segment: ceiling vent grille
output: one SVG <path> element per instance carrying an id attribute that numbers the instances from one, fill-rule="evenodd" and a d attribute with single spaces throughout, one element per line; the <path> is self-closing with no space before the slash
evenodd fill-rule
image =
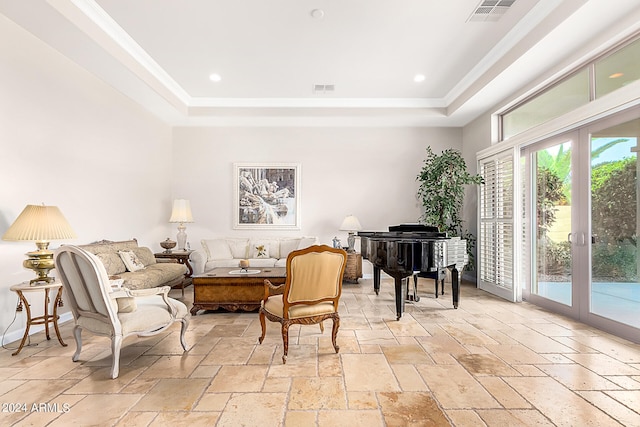
<path id="1" fill-rule="evenodd" d="M 333 93 L 335 90 L 335 85 L 333 84 L 314 84 L 313 87 L 313 92 L 314 94 L 318 94 Z"/>
<path id="2" fill-rule="evenodd" d="M 483 0 L 475 9 L 467 20 L 467 22 L 474 22 L 497 21 L 504 15 L 515 2 L 517 0 Z"/>

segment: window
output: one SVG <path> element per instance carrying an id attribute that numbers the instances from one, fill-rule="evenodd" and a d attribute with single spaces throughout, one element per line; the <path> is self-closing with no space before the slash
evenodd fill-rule
<path id="1" fill-rule="evenodd" d="M 584 65 L 569 75 L 564 77 L 508 110 L 499 115 L 500 123 L 500 140 L 504 140 L 571 111 L 594 100 L 623 87 L 628 84 L 640 79 L 640 37 L 632 41 L 613 49 L 604 56 L 597 58 Z"/>

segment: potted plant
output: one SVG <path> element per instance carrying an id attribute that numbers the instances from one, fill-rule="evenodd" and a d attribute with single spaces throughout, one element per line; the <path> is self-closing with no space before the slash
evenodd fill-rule
<path id="1" fill-rule="evenodd" d="M 473 184 L 477 185 L 485 183 L 481 175 L 471 175 L 467 170 L 466 164 L 460 152 L 453 149 L 446 149 L 439 155 L 435 154 L 428 146 L 422 168 L 416 179 L 421 183 L 418 189 L 418 196 L 421 200 L 424 210 L 420 220 L 424 224 L 438 227 L 439 231 L 447 233 L 449 237 L 460 237 L 467 240 L 467 252 L 469 256 L 469 263 L 466 268 L 470 270 L 474 269 L 472 252 L 476 238 L 467 231 L 463 230 L 461 214 L 464 195 L 466 185 Z"/>

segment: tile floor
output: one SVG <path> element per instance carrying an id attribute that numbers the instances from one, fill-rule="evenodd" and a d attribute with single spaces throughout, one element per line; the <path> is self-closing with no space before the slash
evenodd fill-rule
<path id="1" fill-rule="evenodd" d="M 269 323 L 264 344 L 257 345 L 260 328 L 257 313 L 206 312 L 193 317 L 186 337 L 193 348 L 184 355 L 178 341 L 179 325 L 156 337 L 125 340 L 119 379 L 109 380 L 110 352 L 108 339 L 85 333 L 81 360 L 75 364 L 70 360 L 75 348 L 70 321 L 60 328 L 68 347 L 62 348 L 55 338 L 46 342 L 43 332 L 32 336 L 31 345 L 12 358 L 10 350 L 0 350 L 0 393 L 2 405 L 0 425 L 63 426 L 182 426 L 316 426 L 514 426 L 640 426 L 640 346 L 526 303 L 512 305 L 463 283 L 460 309 L 453 310 L 449 295 L 434 299 L 432 280 L 420 279 L 420 302 L 409 303 L 401 321 L 395 321 L 392 281 L 383 280 L 380 296 L 374 295 L 371 280 L 361 280 L 359 284 L 345 284 L 341 301 L 340 353 L 334 354 L 330 341 L 330 327 L 321 335 L 318 326 L 291 327 L 288 364 L 281 364 L 282 347 L 278 324 Z M 190 307 L 191 297 L 188 287 L 184 300 Z M 171 294 L 180 299 L 180 290 Z"/>

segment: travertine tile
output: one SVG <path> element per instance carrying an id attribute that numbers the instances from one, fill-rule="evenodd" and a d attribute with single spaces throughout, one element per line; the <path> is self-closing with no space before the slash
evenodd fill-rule
<path id="1" fill-rule="evenodd" d="M 391 368 L 396 377 L 401 389 L 404 391 L 427 391 L 428 389 L 427 385 L 422 379 L 417 370 L 413 364 L 392 364 Z"/>
<path id="2" fill-rule="evenodd" d="M 389 364 L 405 364 L 409 363 L 414 364 L 433 364 L 433 360 L 429 356 L 424 350 L 423 348 L 416 344 L 410 344 L 412 345 L 380 346 Z"/>
<path id="3" fill-rule="evenodd" d="M 491 354 L 462 354 L 455 357 L 465 369 L 470 373 L 476 376 L 490 375 L 493 376 L 514 376 L 518 375 L 518 372 L 497 357 Z"/>
<path id="4" fill-rule="evenodd" d="M 229 365 L 222 366 L 208 388 L 206 392 L 259 392 L 263 387 L 267 373 L 268 367 L 261 365 Z"/>
<path id="5" fill-rule="evenodd" d="M 288 410 L 327 410 L 346 409 L 346 394 L 342 378 L 340 377 L 300 377 L 292 380 L 288 406 Z"/>
<path id="6" fill-rule="evenodd" d="M 609 396 L 609 394 L 614 394 L 619 392 L 583 391 L 579 391 L 578 394 L 594 405 L 601 409 L 621 423 L 626 426 L 640 426 L 640 416 L 638 404 L 640 397 L 639 393 L 629 395 L 625 395 L 626 392 L 621 392 L 617 395 L 628 402 L 623 402 L 616 400 L 617 398 Z"/>
<path id="7" fill-rule="evenodd" d="M 225 426 L 233 427 L 241 425 L 268 426 L 282 425 L 285 417 L 286 397 L 286 393 L 233 393 L 217 423 L 213 422 L 208 425 Z"/>
<path id="8" fill-rule="evenodd" d="M 507 383 L 526 399 L 555 424 L 559 426 L 601 426 L 613 424 L 613 419 L 603 411 L 595 407 L 585 400 L 553 379 L 546 377 L 509 377 L 504 379 Z"/>
<path id="9" fill-rule="evenodd" d="M 596 354 L 590 353 L 588 354 L 573 354 L 567 355 L 570 359 L 590 369 L 600 375 L 640 375 L 640 370 L 617 360 L 605 354 Z"/>
<path id="10" fill-rule="evenodd" d="M 143 395 L 117 394 L 102 395 L 100 394 L 94 394 L 85 397 L 70 408 L 68 412 L 62 414 L 51 423 L 50 426 L 89 425 L 95 425 L 96 418 L 99 414 L 100 420 L 103 425 L 113 425 L 131 409 Z"/>
<path id="11" fill-rule="evenodd" d="M 287 411 L 284 426 L 289 427 L 312 426 L 317 425 L 317 411 Z"/>
<path id="12" fill-rule="evenodd" d="M 160 379 L 156 385 L 133 406 L 132 410 L 137 411 L 189 411 L 193 409 L 197 401 L 205 391 L 208 384 L 208 380 L 200 379 L 187 378 L 185 379 Z M 124 396 L 132 396 L 130 395 L 121 395 Z"/>
<path id="13" fill-rule="evenodd" d="M 509 409 L 526 408 L 531 408 L 531 404 L 524 399 L 507 384 L 506 384 L 502 378 L 498 377 L 493 377 L 485 376 L 477 378 L 478 382 L 504 407 Z"/>
<path id="14" fill-rule="evenodd" d="M 347 392 L 348 408 L 353 410 L 358 409 L 376 409 L 379 407 L 377 399 L 375 392 L 369 391 L 363 392 L 353 391 L 353 392 Z"/>
<path id="15" fill-rule="evenodd" d="M 379 426 L 381 427 L 385 425 L 380 411 L 376 410 L 362 410 L 358 411 L 346 410 L 338 410 L 336 411 L 322 411 L 318 413 L 318 425 L 325 427 L 342 427 L 346 426 L 355 427 L 374 427 Z"/>
<path id="16" fill-rule="evenodd" d="M 377 394 L 380 402 L 381 410 L 387 426 L 423 425 L 434 426 L 449 426 L 450 424 L 448 420 L 430 393 L 426 392 L 381 392 Z"/>
<path id="17" fill-rule="evenodd" d="M 343 361 L 345 382 L 347 391 L 401 391 L 398 383 L 385 357 L 380 354 L 369 354 L 365 355 L 351 354 L 341 355 Z"/>
<path id="18" fill-rule="evenodd" d="M 519 426 L 531 426 L 542 427 L 546 426 L 551 427 L 555 425 L 549 421 L 539 412 L 535 410 L 520 410 L 498 409 L 490 410 L 482 409 L 477 411 L 478 414 L 482 420 L 488 427 Z"/>
<path id="19" fill-rule="evenodd" d="M 594 373 L 580 365 L 574 364 L 561 364 L 559 365 L 542 365 L 538 366 L 541 370 L 557 380 L 572 390 L 615 390 L 620 388 L 620 387 L 603 377 Z"/>
<path id="20" fill-rule="evenodd" d="M 448 409 L 455 408 L 459 409 L 468 408 L 496 408 L 500 406 L 498 402 L 465 370 L 461 366 L 457 365 L 446 366 L 440 365 L 419 365 L 417 368 L 422 377 L 442 407 Z"/>

